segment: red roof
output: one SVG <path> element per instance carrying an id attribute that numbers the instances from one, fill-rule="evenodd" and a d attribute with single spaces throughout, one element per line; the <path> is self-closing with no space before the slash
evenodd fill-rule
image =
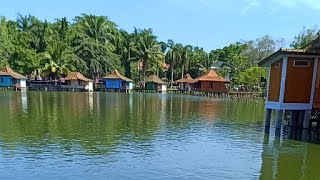
<path id="1" fill-rule="evenodd" d="M 176 83 L 192 83 L 194 79 L 189 75 L 191 74 L 186 74 L 184 77 L 184 78 L 177 80 L 176 79 Z"/>
<path id="2" fill-rule="evenodd" d="M 80 80 L 88 82 L 91 81 L 91 82 L 94 80 L 90 79 L 89 79 L 85 77 L 79 72 L 70 72 L 65 79 L 66 81 L 73 80 Z"/>
<path id="3" fill-rule="evenodd" d="M 230 81 L 218 75 L 215 71 L 211 69 L 212 70 L 208 70 L 204 75 L 193 80 L 192 83 L 195 83 L 199 81 L 205 81 L 220 82 L 230 83 Z"/>
<path id="4" fill-rule="evenodd" d="M 11 76 L 16 79 L 25 79 L 25 80 L 28 78 L 20 74 L 13 71 L 9 66 L 5 66 L 0 72 L 0 77 L 1 75 L 3 76 L 7 75 Z"/>
<path id="5" fill-rule="evenodd" d="M 167 83 L 161 80 L 158 76 L 154 75 L 151 75 L 147 77 L 146 82 L 152 82 L 158 84 L 163 84 L 163 85 L 167 84 Z"/>
<path id="6" fill-rule="evenodd" d="M 107 75 L 104 77 L 102 78 L 105 79 L 120 79 L 127 82 L 132 82 L 134 81 L 120 74 L 118 70 L 114 70 L 111 74 Z"/>

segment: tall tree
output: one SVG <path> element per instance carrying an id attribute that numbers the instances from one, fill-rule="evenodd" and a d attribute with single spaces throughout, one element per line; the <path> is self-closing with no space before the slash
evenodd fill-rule
<path id="1" fill-rule="evenodd" d="M 74 47 L 77 55 L 84 60 L 87 64 L 89 72 L 85 74 L 91 74 L 92 77 L 98 80 L 102 74 L 109 73 L 116 69 L 120 69 L 120 56 L 115 53 L 116 47 L 116 36 L 120 36 L 120 33 L 117 32 L 116 24 L 108 19 L 107 17 L 101 16 L 97 16 L 84 14 L 81 16 L 76 17 L 76 24 L 73 28 L 73 37 L 72 44 Z"/>
<path id="2" fill-rule="evenodd" d="M 316 25 L 315 27 L 307 29 L 306 27 L 303 27 L 302 31 L 296 36 L 295 35 L 294 40 L 290 45 L 291 47 L 296 49 L 301 48 L 302 48 L 318 36 L 319 32 L 319 29 Z"/>
<path id="3" fill-rule="evenodd" d="M 182 57 L 182 51 L 183 47 L 182 44 L 175 44 L 173 40 L 169 39 L 167 43 L 168 50 L 165 57 L 167 63 L 170 64 L 171 74 L 171 87 L 174 80 L 174 72 L 175 66 L 176 66 L 181 63 Z"/>
<path id="4" fill-rule="evenodd" d="M 188 72 L 189 68 L 190 60 L 192 56 L 193 50 L 192 52 L 193 47 L 191 45 L 187 45 L 182 48 L 182 55 L 181 59 L 182 57 L 181 64 L 181 78 L 185 77 L 184 76 L 184 74 L 187 69 Z"/>
<path id="5" fill-rule="evenodd" d="M 142 64 L 142 68 L 143 80 L 145 80 L 147 72 L 151 74 L 156 72 L 158 66 L 159 67 L 164 61 L 164 56 L 160 49 L 160 45 L 157 41 L 157 37 L 153 35 L 152 29 L 145 29 L 141 30 L 136 28 L 134 33 L 137 39 L 137 51 L 135 60 Z"/>
<path id="6" fill-rule="evenodd" d="M 86 69 L 86 65 L 84 61 L 76 55 L 73 52 L 71 48 L 67 47 L 65 43 L 59 41 L 52 44 L 45 53 L 42 54 L 43 59 L 42 61 L 44 65 L 43 72 L 46 76 L 49 76 L 53 78 L 58 78 L 62 76 L 63 75 L 67 75 L 70 71 L 74 71 L 78 69 Z"/>

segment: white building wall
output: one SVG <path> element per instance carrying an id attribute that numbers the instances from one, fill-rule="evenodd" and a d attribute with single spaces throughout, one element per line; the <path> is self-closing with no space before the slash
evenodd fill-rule
<path id="1" fill-rule="evenodd" d="M 129 84 L 129 90 L 132 90 L 133 88 L 133 83 L 131 81 Z"/>
<path id="2" fill-rule="evenodd" d="M 88 90 L 89 92 L 93 92 L 93 82 L 88 82 Z"/>
<path id="3" fill-rule="evenodd" d="M 166 93 L 167 90 L 167 86 L 165 85 L 161 85 L 161 89 L 162 93 Z"/>
<path id="4" fill-rule="evenodd" d="M 20 85 L 21 91 L 26 91 L 27 87 L 26 86 L 26 80 L 22 79 L 20 81 Z"/>

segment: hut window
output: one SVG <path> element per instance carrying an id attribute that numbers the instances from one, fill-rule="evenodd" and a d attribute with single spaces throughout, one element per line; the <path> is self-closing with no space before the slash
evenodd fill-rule
<path id="1" fill-rule="evenodd" d="M 0 78 L 0 82 L 3 83 L 4 82 L 3 78 Z"/>
<path id="2" fill-rule="evenodd" d="M 294 67 L 309 67 L 310 65 L 310 61 L 306 60 L 294 60 Z"/>
<path id="3" fill-rule="evenodd" d="M 275 68 L 280 68 L 280 62 L 279 62 L 275 64 Z"/>
<path id="4" fill-rule="evenodd" d="M 114 79 L 112 82 L 112 85 L 115 85 L 116 83 L 116 81 Z"/>

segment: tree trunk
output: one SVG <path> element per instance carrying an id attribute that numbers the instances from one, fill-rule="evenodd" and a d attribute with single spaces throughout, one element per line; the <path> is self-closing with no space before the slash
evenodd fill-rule
<path id="1" fill-rule="evenodd" d="M 172 64 L 171 71 L 171 89 L 173 84 L 173 80 L 174 76 L 173 78 L 174 74 L 173 71 L 174 73 L 174 66 Z"/>
<path id="2" fill-rule="evenodd" d="M 147 59 L 143 61 L 143 76 L 144 86 L 145 88 L 146 75 L 147 63 Z"/>
<path id="3" fill-rule="evenodd" d="M 157 69 L 156 73 L 159 78 L 159 65 L 157 65 Z"/>
<path id="4" fill-rule="evenodd" d="M 130 78 L 131 78 L 131 69 L 130 62 L 129 61 L 131 57 L 130 52 L 130 48 L 128 52 L 128 58 L 126 63 L 125 61 L 125 66 L 126 76 Z"/>
<path id="5" fill-rule="evenodd" d="M 182 66 L 181 78 L 185 77 L 184 76 L 184 63 Z"/>

